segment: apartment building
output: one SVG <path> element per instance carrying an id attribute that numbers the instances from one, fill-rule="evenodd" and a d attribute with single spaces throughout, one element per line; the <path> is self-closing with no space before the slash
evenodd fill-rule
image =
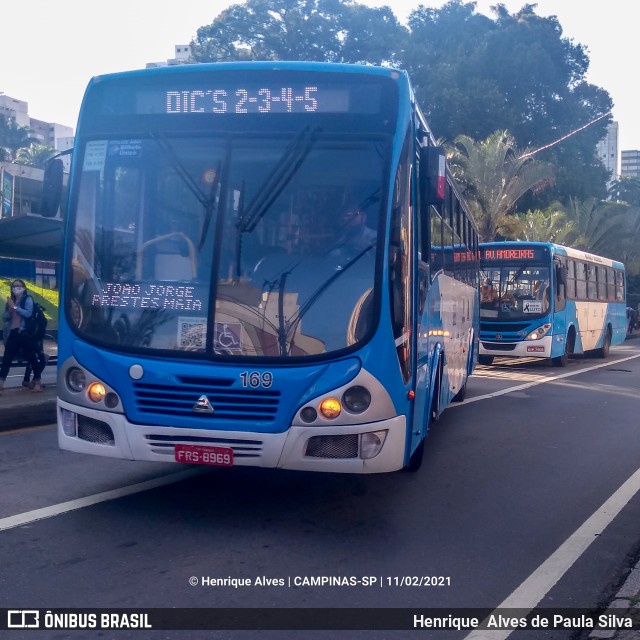
<path id="1" fill-rule="evenodd" d="M 190 45 L 175 45 L 174 49 L 175 53 L 175 57 L 161 62 L 150 62 L 146 64 L 146 68 L 153 68 L 171 66 L 182 64 L 187 64 L 191 62 L 191 49 Z"/>
<path id="2" fill-rule="evenodd" d="M 619 177 L 618 160 L 618 122 L 613 122 L 607 126 L 607 133 L 604 139 L 599 142 L 597 146 L 597 153 L 602 162 L 609 173 L 608 186 Z"/>
<path id="3" fill-rule="evenodd" d="M 640 179 L 640 150 L 623 150 L 621 153 L 621 178 L 629 177 L 639 179 Z"/>

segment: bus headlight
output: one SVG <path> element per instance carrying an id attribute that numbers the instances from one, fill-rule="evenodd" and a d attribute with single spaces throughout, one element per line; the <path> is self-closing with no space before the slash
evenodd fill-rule
<path id="1" fill-rule="evenodd" d="M 349 387 L 342 396 L 342 401 L 344 405 L 350 412 L 358 414 L 367 410 L 371 403 L 371 394 L 364 386 L 356 385 L 358 386 Z"/>
<path id="2" fill-rule="evenodd" d="M 550 323 L 547 323 L 530 332 L 525 338 L 525 341 L 532 341 L 539 340 L 545 336 L 550 330 L 552 326 Z"/>
<path id="3" fill-rule="evenodd" d="M 80 392 L 84 390 L 86 386 L 86 376 L 83 370 L 77 367 L 71 367 L 68 371 L 66 377 L 67 386 L 71 391 L 76 392 Z"/>

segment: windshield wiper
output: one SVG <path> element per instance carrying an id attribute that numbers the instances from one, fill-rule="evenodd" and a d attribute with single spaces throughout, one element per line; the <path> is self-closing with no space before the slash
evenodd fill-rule
<path id="1" fill-rule="evenodd" d="M 275 164 L 274 168 L 257 191 L 256 195 L 237 223 L 238 233 L 251 232 L 291 180 L 298 170 L 314 143 L 319 129 L 307 126 L 302 129 L 286 149 L 279 161 Z"/>
<path id="2" fill-rule="evenodd" d="M 236 223 L 236 267 L 237 277 L 240 276 L 241 267 L 242 235 L 246 233 L 251 233 L 262 218 L 281 194 L 297 172 L 314 144 L 319 128 L 312 128 L 308 126 L 301 129 L 285 150 L 283 154 L 257 191 L 253 199 L 245 209 L 244 204 L 244 182 L 241 189 L 238 219 Z"/>

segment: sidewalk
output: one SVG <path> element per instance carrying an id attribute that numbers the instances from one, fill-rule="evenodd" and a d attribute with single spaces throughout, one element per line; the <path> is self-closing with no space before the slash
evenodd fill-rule
<path id="1" fill-rule="evenodd" d="M 606 613 L 615 614 L 619 616 L 628 615 L 632 617 L 635 625 L 640 624 L 640 560 L 630 572 L 630 573 L 622 586 L 618 591 L 609 605 Z M 603 631 L 596 630 L 591 632 L 588 636 L 589 640 L 640 640 L 640 630 L 636 630 L 620 629 L 622 630 Z"/>

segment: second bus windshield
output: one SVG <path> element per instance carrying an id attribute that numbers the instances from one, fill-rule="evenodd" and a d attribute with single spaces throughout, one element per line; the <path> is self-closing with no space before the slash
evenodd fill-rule
<path id="1" fill-rule="evenodd" d="M 481 296 L 480 315 L 481 319 L 522 320 L 528 320 L 547 315 L 551 309 L 550 269 L 546 266 L 539 266 L 527 264 L 516 264 L 506 265 L 502 264 L 495 267 L 485 265 L 481 271 Z"/>

